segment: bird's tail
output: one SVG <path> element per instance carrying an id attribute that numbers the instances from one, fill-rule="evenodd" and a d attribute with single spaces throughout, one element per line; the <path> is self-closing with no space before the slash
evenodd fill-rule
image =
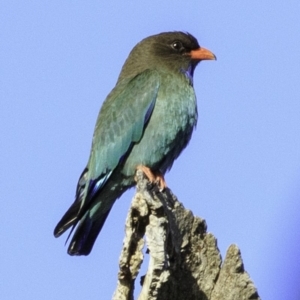
<path id="1" fill-rule="evenodd" d="M 121 185 L 122 179 L 118 173 L 114 175 L 106 182 L 102 186 L 96 184 L 100 181 L 96 180 L 89 185 L 89 188 L 85 194 L 86 181 L 85 177 L 88 169 L 85 169 L 80 178 L 78 183 L 75 201 L 64 215 L 55 228 L 54 233 L 55 237 L 58 237 L 71 227 L 72 229 L 68 238 L 69 238 L 74 230 L 75 232 L 71 239 L 68 249 L 68 254 L 73 255 L 88 255 L 92 249 L 96 239 L 100 232 L 111 209 L 117 198 L 119 198 L 130 185 Z M 101 186 L 98 190 L 95 188 Z"/>
<path id="2" fill-rule="evenodd" d="M 78 225 L 68 248 L 68 254 L 73 255 L 88 255 L 92 249 L 96 239 L 100 232 L 111 209 L 110 207 L 108 210 L 95 218 L 91 213 L 91 211 L 87 211 L 85 215 L 82 218 Z"/>
<path id="3" fill-rule="evenodd" d="M 82 215 L 80 212 L 80 207 L 79 202 L 74 202 L 72 205 L 59 222 L 55 228 L 54 233 L 55 237 L 58 237 L 71 227 L 73 226 L 69 235 L 67 239 L 66 244 L 74 229 L 75 232 L 71 239 L 70 244 L 68 248 L 68 254 L 73 255 L 88 255 L 91 251 L 96 239 L 99 234 L 112 207 L 115 201 L 120 195 L 113 194 L 108 197 L 105 195 L 100 194 L 97 200 L 88 207 Z"/>

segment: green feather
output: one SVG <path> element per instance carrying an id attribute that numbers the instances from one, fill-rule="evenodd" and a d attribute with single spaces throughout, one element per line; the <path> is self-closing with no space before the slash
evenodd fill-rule
<path id="1" fill-rule="evenodd" d="M 110 170 L 115 169 L 119 163 L 120 159 L 125 155 L 133 142 L 138 142 L 142 137 L 145 125 L 146 117 L 151 114 L 155 104 L 159 88 L 159 76 L 157 72 L 152 70 L 147 70 L 129 80 L 124 80 L 117 85 L 108 96 L 103 105 L 97 121 L 93 139 L 92 150 L 88 165 L 90 179 L 96 178 Z"/>

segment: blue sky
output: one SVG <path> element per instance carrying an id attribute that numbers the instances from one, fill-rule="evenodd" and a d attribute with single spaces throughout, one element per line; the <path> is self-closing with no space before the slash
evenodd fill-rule
<path id="1" fill-rule="evenodd" d="M 0 299 L 110 299 L 116 286 L 119 256 L 122 245 L 125 219 L 134 190 L 127 192 L 115 205 L 94 247 L 92 254 L 87 257 L 71 257 L 66 254 L 65 237 L 54 239 L 52 232 L 57 222 L 73 200 L 78 177 L 87 161 L 95 122 L 102 102 L 113 87 L 123 63 L 133 46 L 144 37 L 164 31 L 180 30 L 189 32 L 196 36 L 201 45 L 213 51 L 219 59 L 215 62 L 202 62 L 195 72 L 194 84 L 198 99 L 199 121 L 191 142 L 166 177 L 168 185 L 186 207 L 207 221 L 209 231 L 216 235 L 223 258 L 229 245 L 234 242 L 240 247 L 245 266 L 256 286 L 262 299 L 300 299 L 300 235 L 299 231 L 300 189 L 300 1 L 195 1 L 146 1 L 50 1 L 3 1 L 0 5 L 0 126 L 1 206 Z"/>

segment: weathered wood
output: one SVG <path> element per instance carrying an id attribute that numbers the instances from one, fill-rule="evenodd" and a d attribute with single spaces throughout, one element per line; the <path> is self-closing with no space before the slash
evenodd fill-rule
<path id="1" fill-rule="evenodd" d="M 141 171 L 137 171 L 137 190 L 132 202 L 126 221 L 126 231 L 119 263 L 120 268 L 117 287 L 113 297 L 114 300 L 133 300 L 135 282 L 143 260 L 144 235 L 145 236 L 148 252 L 150 256 L 148 270 L 143 279 L 141 292 L 138 298 L 140 300 L 192 300 L 196 299 L 203 300 L 223 300 L 260 299 L 256 290 L 249 276 L 244 270 L 240 252 L 236 245 L 231 245 L 228 250 L 223 265 L 216 239 L 212 234 L 207 232 L 206 220 L 194 216 L 192 212 L 184 208 L 170 190 L 166 189 L 162 192 L 158 190 L 157 186 L 149 183 Z"/>

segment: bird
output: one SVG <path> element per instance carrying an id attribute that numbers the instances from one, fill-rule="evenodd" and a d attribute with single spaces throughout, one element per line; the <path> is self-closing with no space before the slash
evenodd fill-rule
<path id="1" fill-rule="evenodd" d="M 122 68 L 115 86 L 104 101 L 99 113 L 95 126 L 89 160 L 78 181 L 74 202 L 60 220 L 54 230 L 54 236 L 58 237 L 72 227 L 68 240 L 74 231 L 67 251 L 69 255 L 89 255 L 111 209 L 116 200 L 127 190 L 135 185 L 135 175 L 137 169 L 141 169 L 151 182 L 157 184 L 162 191 L 167 186 L 164 177 L 165 173 L 171 169 L 174 161 L 188 144 L 197 122 L 197 103 L 193 83 L 194 70 L 201 60 L 216 60 L 216 56 L 209 50 L 200 46 L 196 38 L 190 33 L 179 31 L 161 33 L 147 37 L 138 43 L 131 51 Z"/>

